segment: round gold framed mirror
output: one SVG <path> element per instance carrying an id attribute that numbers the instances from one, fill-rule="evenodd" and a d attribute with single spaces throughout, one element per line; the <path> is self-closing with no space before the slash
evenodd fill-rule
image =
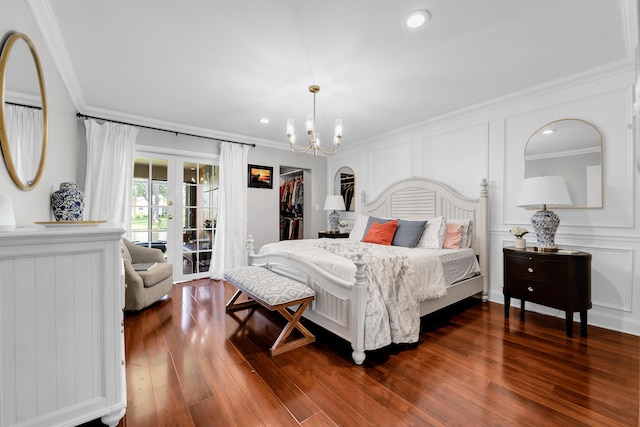
<path id="1" fill-rule="evenodd" d="M 45 86 L 41 64 L 35 45 L 26 34 L 15 32 L 6 35 L 0 56 L 0 124 L 0 144 L 7 169 L 14 183 L 23 190 L 31 190 L 37 185 L 43 173 L 45 164 L 48 134 L 48 115 Z"/>

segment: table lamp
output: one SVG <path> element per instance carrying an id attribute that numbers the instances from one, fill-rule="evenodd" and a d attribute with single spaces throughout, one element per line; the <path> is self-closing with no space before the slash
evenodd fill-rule
<path id="1" fill-rule="evenodd" d="M 339 214 L 335 211 L 341 210 L 345 210 L 345 206 L 343 198 L 341 195 L 328 195 L 325 201 L 324 210 L 332 210 L 333 212 L 329 214 L 330 232 L 337 233 L 339 229 L 338 222 L 339 224 Z"/>
<path id="2" fill-rule="evenodd" d="M 557 246 L 554 241 L 556 231 L 560 222 L 559 218 L 554 212 L 547 210 L 547 206 L 552 206 L 559 207 L 572 205 L 572 201 L 565 182 L 563 176 L 539 176 L 525 179 L 522 185 L 516 206 L 528 208 L 537 208 L 542 207 L 542 210 L 538 210 L 532 217 L 531 222 L 536 233 L 538 246 L 538 251 L 545 252 L 554 252 L 558 250 Z"/>

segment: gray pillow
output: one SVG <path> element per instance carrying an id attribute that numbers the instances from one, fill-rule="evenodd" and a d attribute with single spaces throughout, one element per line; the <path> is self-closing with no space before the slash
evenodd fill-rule
<path id="1" fill-rule="evenodd" d="M 420 239 L 424 231 L 427 221 L 410 221 L 399 219 L 398 222 L 398 226 L 391 245 L 394 246 L 401 246 L 403 247 L 414 248 Z"/>
<path id="2" fill-rule="evenodd" d="M 370 216 L 368 219 L 367 224 L 366 226 L 361 241 L 366 236 L 372 224 L 375 222 L 382 224 L 383 224 L 390 221 L 392 219 L 388 219 L 378 218 Z"/>

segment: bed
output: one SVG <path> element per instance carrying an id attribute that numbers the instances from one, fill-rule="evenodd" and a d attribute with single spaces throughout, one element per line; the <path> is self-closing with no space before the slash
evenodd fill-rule
<path id="1" fill-rule="evenodd" d="M 356 364 L 363 364 L 367 351 L 387 344 L 386 332 L 377 331 L 376 305 L 386 304 L 391 325 L 391 342 L 410 342 L 415 336 L 416 320 L 421 317 L 472 296 L 487 300 L 488 292 L 489 245 L 488 230 L 488 196 L 486 179 L 480 183 L 480 194 L 476 200 L 464 197 L 445 184 L 425 177 L 411 177 L 392 184 L 369 203 L 363 193 L 362 210 L 358 222 L 367 217 L 384 218 L 428 219 L 445 218 L 452 222 L 470 220 L 471 225 L 468 229 L 469 248 L 457 250 L 440 249 L 430 250 L 387 247 L 359 242 L 359 235 L 353 239 L 307 239 L 295 242 L 287 241 L 265 245 L 257 254 L 250 235 L 246 247 L 250 264 L 266 267 L 277 273 L 304 283 L 315 291 L 315 300 L 303 317 L 350 342 L 353 350 L 352 357 Z M 473 258 L 477 272 L 452 279 L 447 277 L 443 292 L 440 284 L 436 286 L 424 279 L 426 268 L 422 264 L 447 265 L 439 261 L 443 255 L 454 258 L 465 252 Z M 392 291 L 381 293 L 397 294 L 418 292 L 421 296 L 413 301 L 400 298 L 400 307 L 395 307 L 387 301 L 371 303 L 378 298 L 372 281 L 399 282 Z M 405 277 L 419 278 L 416 290 L 407 291 L 410 282 Z M 403 316 L 406 311 L 412 320 L 407 325 L 394 317 Z M 440 283 L 443 279 L 439 273 L 430 275 Z M 383 259 L 386 252 L 392 258 L 391 262 Z"/>

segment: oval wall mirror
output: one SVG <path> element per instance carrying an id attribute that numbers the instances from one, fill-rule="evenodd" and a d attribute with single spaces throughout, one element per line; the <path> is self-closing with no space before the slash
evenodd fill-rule
<path id="1" fill-rule="evenodd" d="M 561 119 L 544 125 L 531 135 L 525 146 L 524 158 L 525 162 L 525 178 L 540 176 L 563 176 L 567 185 L 573 204 L 570 208 L 603 208 L 602 151 L 603 142 L 601 133 L 595 126 L 583 120 L 577 119 Z"/>
<path id="2" fill-rule="evenodd" d="M 348 167 L 342 167 L 337 172 L 334 179 L 334 194 L 339 194 L 343 196 L 346 211 L 354 212 L 356 204 L 355 191 L 355 175 L 352 169 Z"/>
<path id="3" fill-rule="evenodd" d="M 6 166 L 13 181 L 20 189 L 27 190 L 34 189 L 44 172 L 48 134 L 48 115 L 45 86 L 40 60 L 35 47 L 30 38 L 21 33 L 11 33 L 6 37 L 0 56 L 0 98 L 3 102 L 0 108 L 0 144 Z"/>

